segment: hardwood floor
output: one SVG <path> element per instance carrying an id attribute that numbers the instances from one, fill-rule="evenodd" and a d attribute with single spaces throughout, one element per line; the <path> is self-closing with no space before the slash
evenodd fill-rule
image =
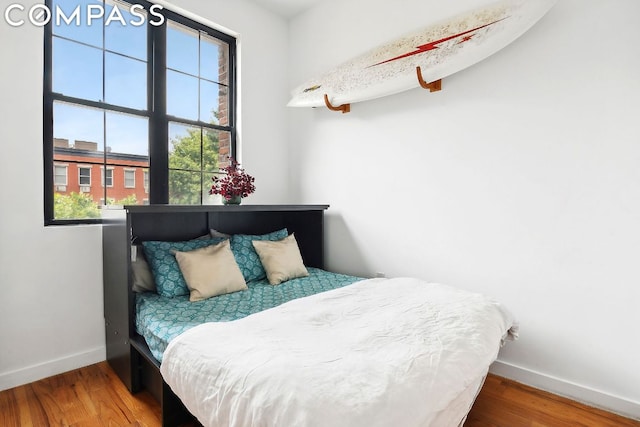
<path id="1" fill-rule="evenodd" d="M 155 427 L 160 426 L 160 412 L 158 403 L 146 392 L 131 395 L 106 363 L 97 364 L 12 389 L 0 392 L 0 427 L 22 427 L 71 426 L 75 427 L 110 426 L 142 426 Z M 605 427 L 640 427 L 640 422 L 624 418 L 494 376 L 489 376 L 468 417 L 465 427 L 562 427 L 566 426 Z"/>
<path id="2" fill-rule="evenodd" d="M 0 392 L 0 426 L 6 427 L 19 426 L 29 427 L 64 426 L 160 426 L 160 407 L 150 394 L 144 392 L 132 396 L 106 362 L 97 364 L 52 377 L 26 385 Z"/>
<path id="3" fill-rule="evenodd" d="M 523 385 L 500 377 L 489 375 L 465 423 L 465 427 L 623 427 L 640 426 L 640 421 L 636 421 L 578 403 L 574 401 Z"/>

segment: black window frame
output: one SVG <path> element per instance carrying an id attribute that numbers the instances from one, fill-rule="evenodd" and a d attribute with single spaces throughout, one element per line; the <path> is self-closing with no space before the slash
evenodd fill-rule
<path id="1" fill-rule="evenodd" d="M 235 37 L 184 16 L 163 6 L 161 9 L 155 9 L 155 14 L 161 13 L 164 17 L 163 23 L 158 26 L 151 25 L 147 22 L 147 110 L 141 110 L 77 98 L 53 92 L 53 18 L 44 27 L 43 120 L 44 199 L 44 224 L 49 225 L 101 224 L 102 219 L 54 219 L 54 157 L 53 106 L 55 101 L 68 102 L 72 104 L 148 118 L 149 163 L 148 167 L 149 181 L 148 196 L 149 204 L 169 204 L 169 123 L 174 122 L 203 128 L 230 132 L 230 157 L 237 157 L 237 49 Z M 167 115 L 166 64 L 166 39 L 167 23 L 170 20 L 228 43 L 229 48 L 228 81 L 228 125 L 219 125 Z M 144 0 L 128 0 L 129 4 L 141 4 L 147 13 L 147 17 L 151 20 L 150 9 L 155 3 Z M 45 5 L 51 10 L 53 0 L 44 0 Z M 103 186 L 104 200 L 108 200 L 107 195 L 107 186 Z M 101 167 L 107 169 L 106 157 Z"/>

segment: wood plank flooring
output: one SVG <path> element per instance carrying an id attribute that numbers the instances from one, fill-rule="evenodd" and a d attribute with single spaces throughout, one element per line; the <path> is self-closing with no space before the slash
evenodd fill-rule
<path id="1" fill-rule="evenodd" d="M 131 395 L 106 362 L 100 363 L 8 390 L 0 392 L 0 426 L 5 427 L 88 426 L 160 426 L 160 407 L 151 395 L 145 392 Z"/>
<path id="2" fill-rule="evenodd" d="M 464 427 L 636 427 L 640 426 L 640 421 L 633 420 L 581 404 L 577 402 L 520 384 L 497 376 L 489 375 L 468 417 Z"/>
<path id="3" fill-rule="evenodd" d="M 160 427 L 160 411 L 158 403 L 146 392 L 131 395 L 105 361 L 103 362 L 26 385 L 0 392 L 0 427 L 37 427 L 58 426 L 81 427 L 104 426 L 115 427 L 128 426 Z M 640 427 L 640 422 L 624 418 L 599 410 L 495 376 L 489 375 L 464 427 L 574 427 L 578 426 L 593 427 Z"/>

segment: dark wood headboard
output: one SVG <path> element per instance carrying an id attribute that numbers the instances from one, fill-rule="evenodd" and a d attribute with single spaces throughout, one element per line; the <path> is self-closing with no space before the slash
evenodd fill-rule
<path id="1" fill-rule="evenodd" d="M 264 234 L 284 228 L 288 229 L 289 233 L 295 233 L 305 265 L 322 268 L 324 264 L 323 257 L 323 214 L 328 205 L 312 206 L 291 205 L 283 206 L 242 205 L 236 206 L 154 206 L 127 206 L 134 243 L 150 240 L 175 241 L 192 239 L 207 234 L 211 228 L 229 234 Z"/>
<path id="2" fill-rule="evenodd" d="M 135 332 L 135 296 L 132 291 L 131 258 L 131 245 L 150 240 L 173 241 L 188 240 L 207 234 L 211 228 L 229 234 L 263 234 L 284 228 L 295 235 L 306 266 L 324 268 L 324 212 L 329 205 L 252 205 L 220 206 L 136 205 L 117 210 L 105 209 L 103 213 L 103 259 L 104 305 L 107 357 L 108 362 L 130 391 L 136 392 L 148 382 L 143 371 L 157 369 L 158 363 L 151 355 L 143 339 Z M 159 390 L 150 390 L 159 400 L 163 400 L 163 384 L 158 372 L 151 372 L 151 382 L 155 382 Z M 163 412 L 170 413 L 163 402 Z"/>

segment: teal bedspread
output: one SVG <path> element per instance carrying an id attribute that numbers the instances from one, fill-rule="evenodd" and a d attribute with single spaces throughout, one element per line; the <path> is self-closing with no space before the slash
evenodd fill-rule
<path id="1" fill-rule="evenodd" d="M 169 298 L 150 292 L 136 294 L 136 331 L 144 337 L 154 357 L 161 362 L 164 351 L 171 340 L 183 332 L 202 323 L 233 321 L 279 305 L 291 300 L 346 286 L 363 278 L 328 272 L 320 269 L 308 268 L 310 276 L 291 280 L 276 286 L 271 285 L 265 280 L 248 283 L 248 290 L 222 295 L 197 302 L 190 302 L 187 296 Z"/>

